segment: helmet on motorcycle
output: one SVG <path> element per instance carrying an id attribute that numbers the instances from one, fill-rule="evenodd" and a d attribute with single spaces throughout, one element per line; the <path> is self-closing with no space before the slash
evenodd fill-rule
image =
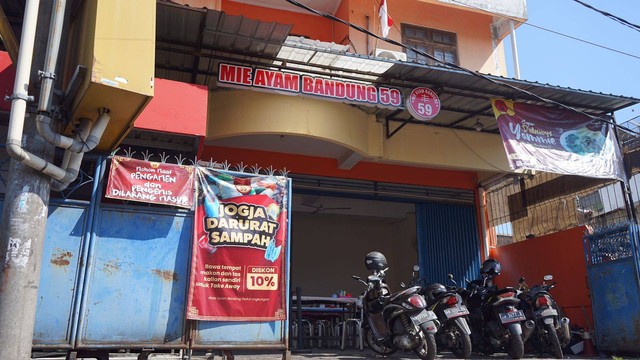
<path id="1" fill-rule="evenodd" d="M 492 277 L 499 275 L 501 271 L 501 265 L 497 260 L 489 258 L 482 263 L 480 270 L 480 274 L 485 275 Z"/>
<path id="2" fill-rule="evenodd" d="M 386 257 L 381 253 L 377 251 L 374 251 L 367 254 L 365 258 L 365 265 L 368 270 L 383 270 L 388 268 Z"/>
<path id="3" fill-rule="evenodd" d="M 431 300 L 435 299 L 442 294 L 446 292 L 447 292 L 447 290 L 445 286 L 439 283 L 434 283 L 427 287 L 426 292 L 426 296 Z"/>

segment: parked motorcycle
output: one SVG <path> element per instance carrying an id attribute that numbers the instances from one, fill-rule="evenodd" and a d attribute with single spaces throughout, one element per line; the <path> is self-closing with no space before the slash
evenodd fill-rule
<path id="1" fill-rule="evenodd" d="M 510 358 L 518 359 L 523 358 L 524 352 L 523 332 L 521 322 L 526 320 L 524 312 L 517 307 L 521 300 L 516 297 L 518 290 L 512 287 L 499 289 L 493 283 L 493 278 L 501 272 L 501 264 L 493 259 L 488 259 L 482 265 L 480 272 L 483 278 L 469 282 L 466 289 L 461 293 L 469 310 L 469 318 L 471 330 L 471 338 L 474 351 L 485 354 L 491 354 L 505 349 Z"/>
<path id="2" fill-rule="evenodd" d="M 356 280 L 364 284 L 366 288 L 363 299 L 363 311 L 368 323 L 363 329 L 367 343 L 374 351 L 382 355 L 390 355 L 399 349 L 405 351 L 413 351 L 422 359 L 434 360 L 437 350 L 434 335 L 423 331 L 422 326 L 430 322 L 436 331 L 434 322 L 437 318 L 433 312 L 426 310 L 426 302 L 423 296 L 419 294 L 420 287 L 416 286 L 405 289 L 397 293 L 391 293 L 388 286 L 383 280 L 388 267 L 385 256 L 378 252 L 372 252 L 366 255 L 365 264 L 367 269 L 373 271 L 366 281 L 357 276 L 351 276 Z"/>
<path id="3" fill-rule="evenodd" d="M 450 349 L 457 358 L 466 358 L 470 357 L 472 349 L 470 336 L 471 332 L 466 317 L 469 313 L 467 308 L 463 303 L 462 297 L 457 293 L 457 285 L 453 279 L 453 275 L 449 274 L 449 278 L 456 286 L 447 286 L 437 283 L 427 285 L 424 278 L 418 276 L 419 268 L 418 264 L 413 266 L 412 279 L 408 286 L 420 286 L 421 288 L 419 293 L 424 296 L 427 301 L 427 308 L 435 313 L 438 318 L 437 331 L 435 335 L 438 350 Z"/>
<path id="4" fill-rule="evenodd" d="M 440 324 L 439 329 L 436 335 L 436 341 L 439 349 L 450 349 L 457 358 L 469 358 L 472 350 L 471 337 L 470 339 L 471 331 L 467 319 L 469 312 L 467 308 L 463 303 L 463 298 L 458 292 L 457 284 L 453 279 L 453 274 L 448 275 L 449 280 L 453 282 L 455 286 L 447 286 L 437 283 L 431 284 L 424 289 L 424 294 L 427 300 L 428 304 L 427 308 L 434 312 L 438 317 Z"/>
<path id="5" fill-rule="evenodd" d="M 532 348 L 543 353 L 552 353 L 557 358 L 563 358 L 563 348 L 568 345 L 571 337 L 570 329 L 569 325 L 570 321 L 567 317 L 561 316 L 561 310 L 549 292 L 557 283 L 546 284 L 553 279 L 553 275 L 546 275 L 543 279 L 543 283 L 529 288 L 525 282 L 524 278 L 520 278 L 518 285 L 519 297 L 521 299 L 520 308 L 524 311 L 527 318 L 533 320 L 535 325 L 533 330 L 528 338 L 523 339 L 530 343 Z"/>

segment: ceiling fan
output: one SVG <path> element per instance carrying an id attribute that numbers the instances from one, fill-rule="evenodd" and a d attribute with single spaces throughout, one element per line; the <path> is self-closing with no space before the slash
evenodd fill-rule
<path id="1" fill-rule="evenodd" d="M 325 207 L 321 204 L 317 205 L 305 204 L 303 203 L 300 205 L 310 207 L 315 209 L 309 213 L 311 214 L 315 214 L 321 212 L 323 212 L 329 210 L 349 210 L 352 208 L 350 207 Z"/>

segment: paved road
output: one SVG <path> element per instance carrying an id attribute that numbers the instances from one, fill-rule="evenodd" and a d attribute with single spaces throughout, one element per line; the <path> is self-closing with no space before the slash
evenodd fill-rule
<path id="1" fill-rule="evenodd" d="M 419 358 L 411 352 L 398 352 L 390 356 L 384 357 L 376 354 L 370 350 L 366 349 L 362 352 L 358 350 L 334 350 L 314 349 L 311 351 L 293 351 L 290 360 L 345 359 L 354 360 L 377 359 L 391 359 L 395 360 L 404 359 L 410 359 L 415 360 Z M 271 353 L 242 351 L 236 351 L 234 354 L 235 360 L 282 360 L 282 353 Z M 602 355 L 598 357 L 585 357 L 578 355 L 566 355 L 565 359 L 587 360 L 602 359 L 611 359 L 611 356 Z M 499 353 L 491 356 L 472 355 L 471 359 L 510 359 L 505 353 Z M 436 360 L 443 360 L 456 359 L 451 353 L 442 353 L 437 356 Z M 212 354 L 214 360 L 223 360 L 225 359 L 220 352 Z M 526 355 L 524 359 L 552 359 Z M 623 356 L 623 360 L 632 359 L 640 359 Z M 226 360 L 231 360 L 227 357 Z"/>

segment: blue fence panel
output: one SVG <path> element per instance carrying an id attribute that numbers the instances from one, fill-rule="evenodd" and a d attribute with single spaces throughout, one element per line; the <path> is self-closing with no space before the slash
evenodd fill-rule
<path id="1" fill-rule="evenodd" d="M 194 335 L 193 344 L 193 348 L 228 347 L 258 349 L 263 347 L 271 349 L 285 346 L 285 332 L 286 326 L 284 321 L 260 322 L 217 322 L 195 321 L 196 330 Z"/>
<path id="2" fill-rule="evenodd" d="M 63 205 L 50 204 L 49 209 L 40 278 L 33 343 L 35 347 L 58 348 L 70 348 L 73 344 L 72 334 L 73 318 L 73 311 L 79 276 L 78 269 L 82 260 L 82 250 L 85 231 L 87 207 L 80 205 L 76 206 L 67 204 Z"/>
<path id="3" fill-rule="evenodd" d="M 136 347 L 173 348 L 186 347 L 185 305 L 189 271 L 190 247 L 193 224 L 193 214 L 182 211 L 172 211 L 156 208 L 104 207 L 100 211 L 94 236 L 89 253 L 90 261 L 82 306 L 77 344 L 79 348 L 94 347 Z"/>
<path id="4" fill-rule="evenodd" d="M 624 225 L 584 237 L 585 249 L 590 287 L 590 291 L 595 327 L 595 338 L 598 350 L 602 351 L 623 352 L 637 352 L 640 348 L 640 279 L 638 253 L 638 225 Z"/>
<path id="5" fill-rule="evenodd" d="M 427 283 L 439 282 L 445 284 L 450 284 L 446 277 L 449 273 L 453 274 L 457 284 L 464 287 L 464 279 L 472 280 L 478 278 L 481 261 L 480 246 L 476 216 L 476 211 L 474 205 L 465 205 L 434 203 L 423 203 L 416 206 L 417 233 L 422 276 L 426 276 Z"/>

